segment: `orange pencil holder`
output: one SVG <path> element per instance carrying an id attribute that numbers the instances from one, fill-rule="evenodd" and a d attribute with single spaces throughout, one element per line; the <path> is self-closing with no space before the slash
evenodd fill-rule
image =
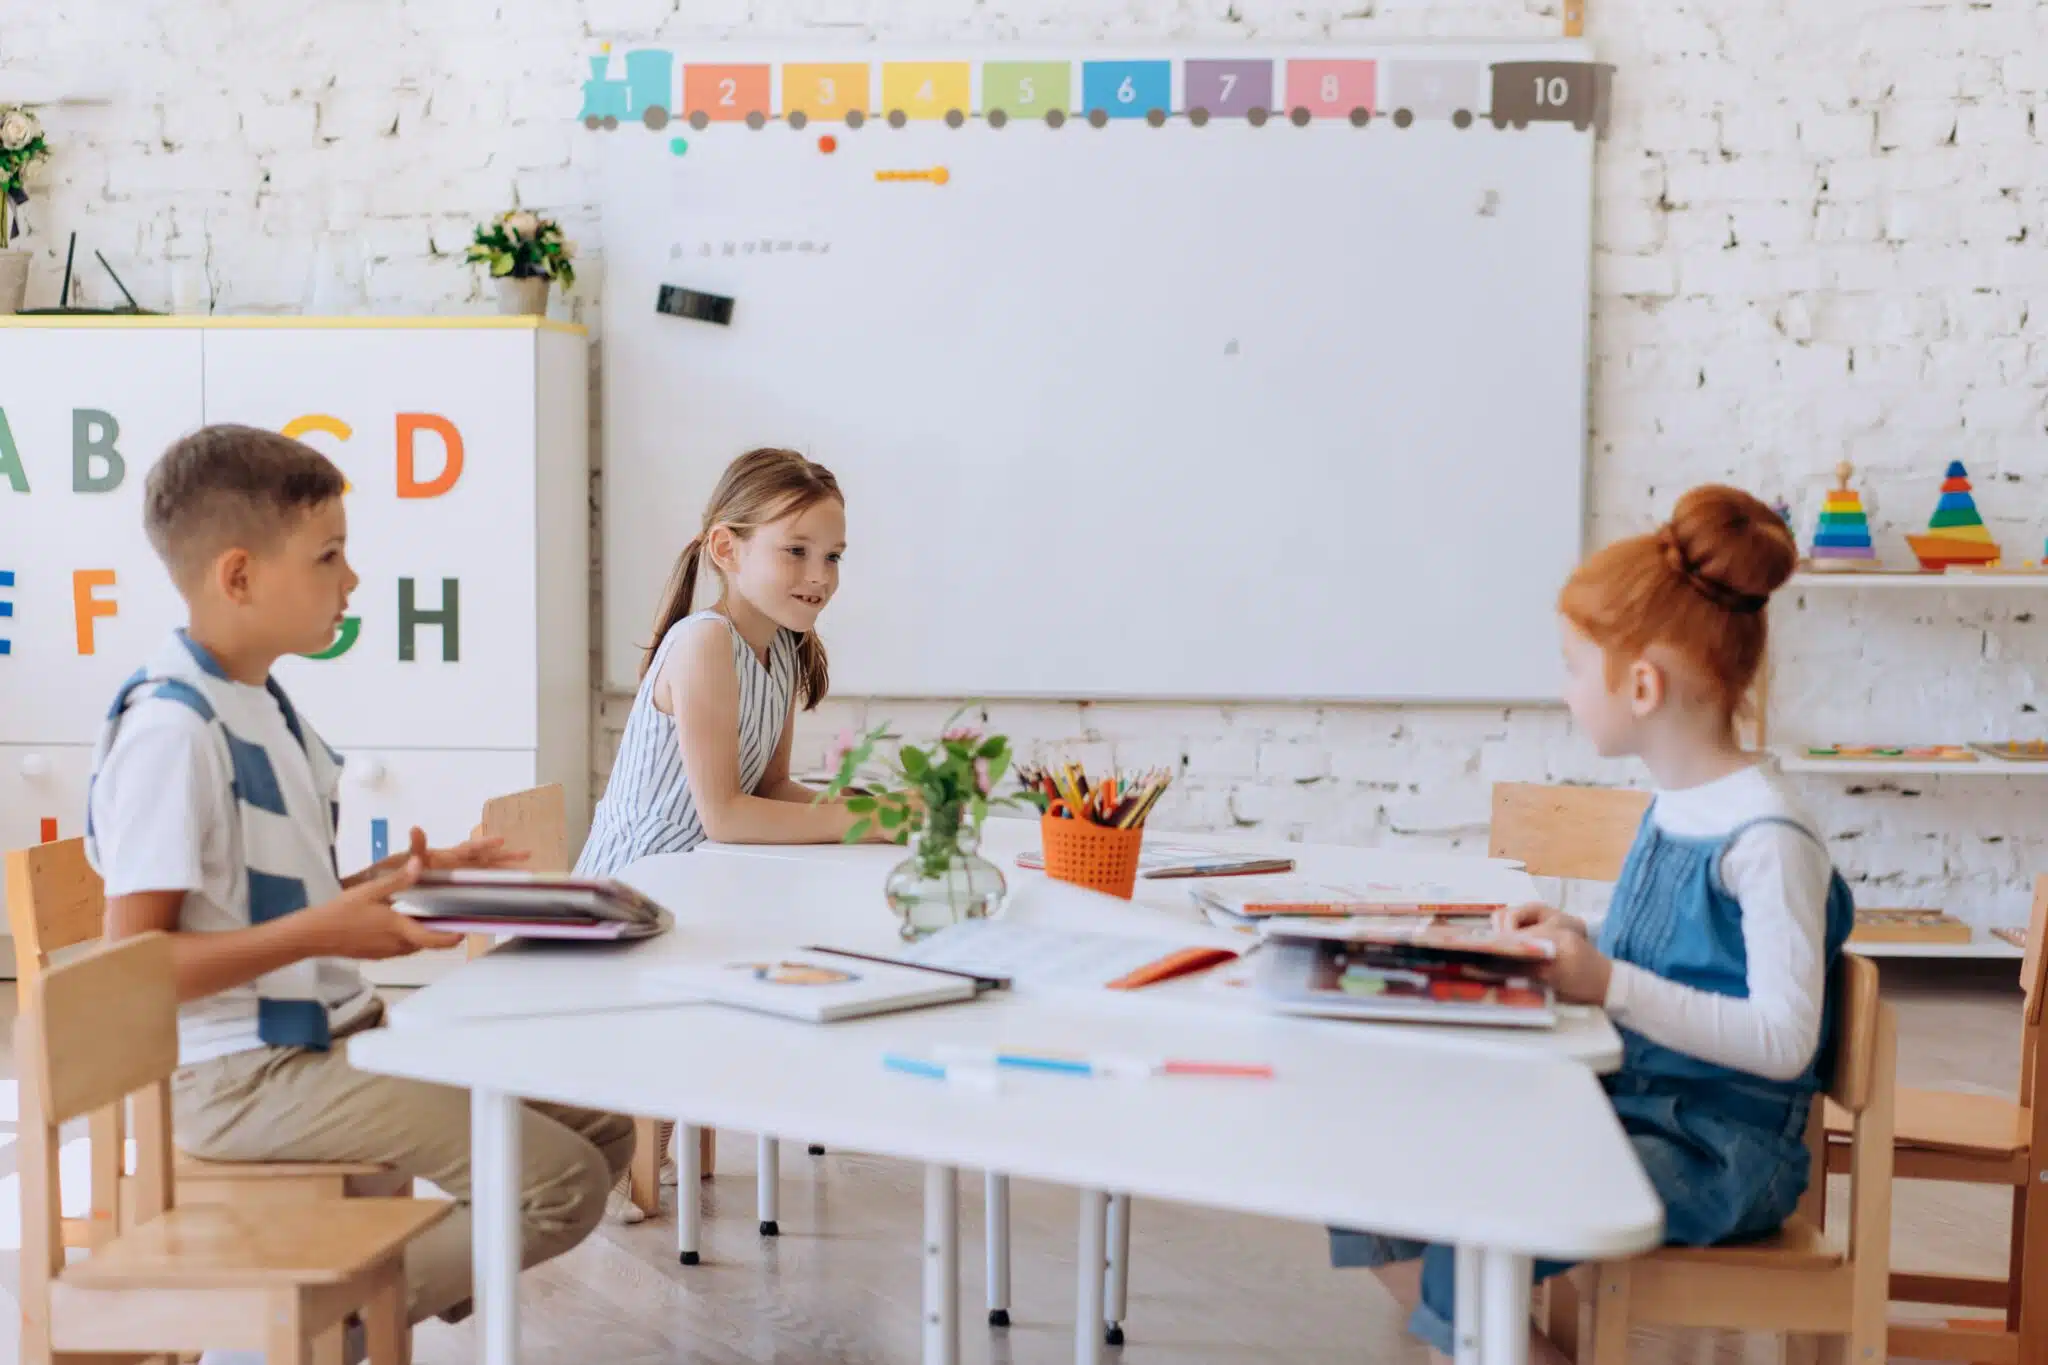
<path id="1" fill-rule="evenodd" d="M 1122 829 L 1048 815 L 1041 818 L 1041 826 L 1045 871 L 1050 877 L 1128 900 L 1134 891 L 1143 836 L 1142 828 Z"/>

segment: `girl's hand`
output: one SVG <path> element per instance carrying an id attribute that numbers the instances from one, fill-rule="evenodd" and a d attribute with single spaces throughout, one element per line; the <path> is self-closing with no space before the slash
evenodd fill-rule
<path id="1" fill-rule="evenodd" d="M 1571 930 L 1583 937 L 1588 936 L 1586 924 L 1576 917 L 1565 914 L 1554 907 L 1540 903 L 1526 903 L 1503 910 L 1498 917 L 1500 928 L 1512 931 L 1529 931 L 1555 926 Z"/>
<path id="2" fill-rule="evenodd" d="M 1604 1004 L 1612 972 L 1611 961 L 1593 946 L 1584 933 L 1555 922 L 1530 929 L 1531 936 L 1551 941 L 1555 946 L 1557 956 L 1541 973 L 1552 985 L 1559 999 L 1568 1003 Z"/>

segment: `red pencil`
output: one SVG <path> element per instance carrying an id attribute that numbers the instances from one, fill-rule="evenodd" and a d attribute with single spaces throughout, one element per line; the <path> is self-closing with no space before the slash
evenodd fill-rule
<path id="1" fill-rule="evenodd" d="M 1161 1064 L 1159 1072 L 1165 1075 L 1231 1077 L 1271 1079 L 1274 1075 L 1273 1067 L 1265 1064 L 1210 1062 L 1186 1060 L 1169 1060 Z"/>

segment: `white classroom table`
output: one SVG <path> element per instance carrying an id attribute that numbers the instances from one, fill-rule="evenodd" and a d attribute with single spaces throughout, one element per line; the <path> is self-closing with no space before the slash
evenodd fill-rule
<path id="1" fill-rule="evenodd" d="M 472 1089 L 477 1308 L 486 1362 L 513 1365 L 517 1342 L 517 1107 L 521 1096 L 763 1133 L 799 1133 L 833 1145 L 927 1163 L 924 1359 L 934 1365 L 958 1360 L 957 1169 L 965 1165 L 1082 1188 L 1076 1360 L 1100 1360 L 1107 1190 L 1269 1216 L 1361 1227 L 1459 1245 L 1459 1357 L 1515 1365 L 1525 1357 L 1529 1257 L 1584 1259 L 1634 1254 L 1661 1239 L 1661 1210 L 1591 1073 L 1619 1052 L 1613 1030 L 1595 1013 L 1546 1033 L 1331 1025 L 1174 996 L 1194 983 L 1152 988 L 1144 1001 L 1010 992 L 960 1006 L 818 1027 L 724 1009 L 704 1028 L 707 1010 L 644 980 L 645 966 L 829 941 L 839 946 L 887 948 L 895 930 L 878 889 L 894 849 L 675 855 L 636 863 L 626 878 L 672 908 L 679 932 L 623 947 L 513 945 L 465 967 L 395 1008 L 392 1028 L 350 1039 L 350 1058 L 364 1068 Z M 1275 1080 L 1074 1083 L 1071 1078 L 1005 1074 L 996 1095 L 883 1071 L 882 1053 L 970 1043 L 1272 1061 Z M 1434 859 L 1435 871 L 1360 850 L 1293 850 L 1308 875 L 1428 876 L 1462 886 L 1520 873 L 1468 859 Z M 1276 1133 L 1315 1133 L 1336 1139 L 1288 1145 L 1286 1161 L 1259 1160 Z M 1141 901 L 1186 906 L 1185 885 L 1142 882 Z M 609 1015 L 634 1008 L 630 1029 Z"/>

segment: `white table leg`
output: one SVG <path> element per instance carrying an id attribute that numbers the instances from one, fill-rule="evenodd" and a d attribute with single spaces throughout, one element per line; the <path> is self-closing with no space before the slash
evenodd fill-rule
<path id="1" fill-rule="evenodd" d="M 1108 1209 L 1107 1265 L 1105 1287 L 1105 1343 L 1112 1346 L 1123 1346 L 1125 1337 L 1122 1325 L 1126 1313 L 1129 1272 L 1131 1201 L 1128 1194 L 1110 1195 Z"/>
<path id="2" fill-rule="evenodd" d="M 958 1189 L 956 1168 L 929 1164 L 925 1169 L 925 1233 L 923 1293 L 923 1365 L 958 1365 L 960 1349 L 958 1250 Z"/>
<path id="3" fill-rule="evenodd" d="M 484 1365 L 517 1365 L 519 1340 L 517 1286 L 522 1250 L 520 1192 L 522 1103 L 516 1096 L 483 1089 L 472 1090 L 472 1161 L 471 1182 L 473 1283 Z"/>
<path id="4" fill-rule="evenodd" d="M 1010 1199 L 1009 1178 L 1001 1172 L 990 1171 L 985 1174 L 986 1266 L 988 1321 L 991 1326 L 1008 1327 L 1011 1321 L 1009 1312 L 1011 1284 L 1010 1261 Z"/>
<path id="5" fill-rule="evenodd" d="M 1075 1365 L 1100 1365 L 1103 1350 L 1104 1292 L 1107 1265 L 1105 1252 L 1108 1196 L 1100 1190 L 1083 1190 L 1080 1195 L 1080 1220 L 1077 1264 L 1078 1282 L 1075 1336 Z"/>
<path id="6" fill-rule="evenodd" d="M 676 1198 L 679 1258 L 681 1265 L 690 1266 L 700 1263 L 702 1152 L 700 1127 L 682 1124 L 678 1132 L 679 1179 Z"/>
<path id="7" fill-rule="evenodd" d="M 779 1236 L 779 1140 L 766 1135 L 759 1137 L 757 1156 L 757 1200 L 760 1234 L 764 1236 Z"/>
<path id="8" fill-rule="evenodd" d="M 1531 1278 L 1532 1268 L 1529 1258 L 1502 1251 L 1482 1250 L 1480 1276 L 1480 1356 L 1482 1365 L 1527 1365 Z"/>
<path id="9" fill-rule="evenodd" d="M 1479 1365 L 1480 1308 L 1481 1294 L 1481 1254 L 1477 1248 L 1460 1245 L 1455 1249 L 1454 1291 L 1455 1301 L 1453 1331 L 1454 1357 L 1455 1365 Z"/>

